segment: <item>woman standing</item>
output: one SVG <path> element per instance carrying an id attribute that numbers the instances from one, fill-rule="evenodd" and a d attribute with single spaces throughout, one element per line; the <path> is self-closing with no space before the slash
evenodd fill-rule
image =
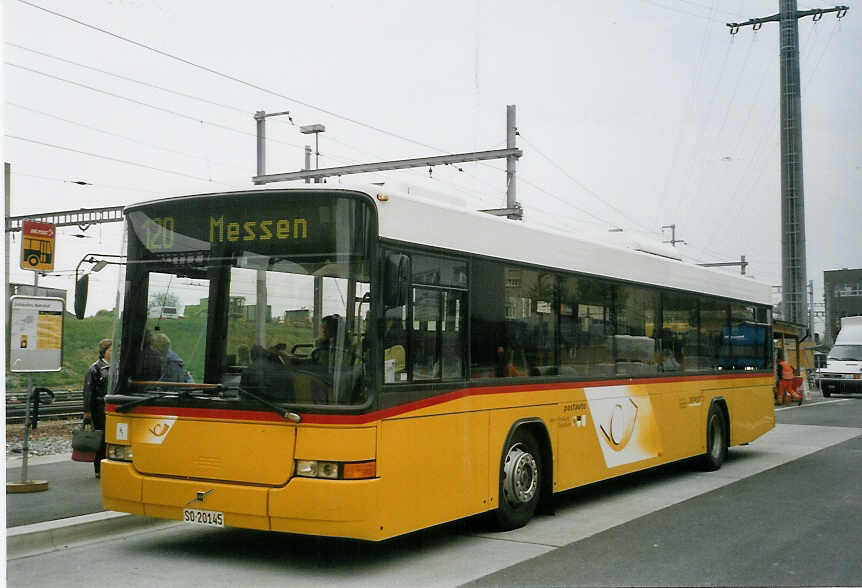
<path id="1" fill-rule="evenodd" d="M 111 339 L 102 339 L 98 345 L 99 358 L 87 369 L 83 390 L 83 417 L 85 423 L 92 423 L 95 430 L 105 431 L 105 398 L 112 343 Z M 103 435 L 101 444 L 94 461 L 95 478 L 99 478 L 101 461 L 105 456 L 105 443 Z"/>

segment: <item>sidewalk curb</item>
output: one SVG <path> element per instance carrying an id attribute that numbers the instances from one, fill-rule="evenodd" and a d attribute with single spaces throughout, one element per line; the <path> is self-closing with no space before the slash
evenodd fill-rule
<path id="1" fill-rule="evenodd" d="M 154 530 L 160 527 L 181 524 L 176 521 L 160 519 L 111 511 L 107 511 L 58 520 L 13 527 L 7 530 L 7 561 L 70 548 L 84 544 L 102 542 L 120 534 L 144 530 Z"/>

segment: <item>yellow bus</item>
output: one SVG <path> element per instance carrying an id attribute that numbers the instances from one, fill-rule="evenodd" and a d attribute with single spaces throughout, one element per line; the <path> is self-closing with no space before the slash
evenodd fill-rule
<path id="1" fill-rule="evenodd" d="M 386 185 L 347 189 L 322 184 L 295 188 L 187 196 L 133 205 L 126 209 L 127 258 L 121 279 L 106 427 L 107 456 L 100 471 L 106 509 L 218 527 L 227 526 L 377 541 L 471 515 L 489 513 L 503 530 L 523 526 L 557 492 L 677 460 L 696 457 L 707 470 L 720 468 L 730 446 L 751 442 L 774 426 L 770 288 L 757 282 L 685 263 L 666 251 L 638 243 L 608 244 L 601 238 L 562 233 L 469 210 L 442 197 Z M 184 321 L 159 321 L 148 314 L 148 302 L 171 296 L 184 306 Z M 286 321 L 293 315 L 309 316 L 307 321 Z"/>

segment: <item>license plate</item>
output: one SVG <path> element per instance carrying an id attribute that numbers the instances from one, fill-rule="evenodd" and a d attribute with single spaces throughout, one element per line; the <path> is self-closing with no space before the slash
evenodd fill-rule
<path id="1" fill-rule="evenodd" d="M 221 512 L 191 509 L 186 508 L 183 512 L 183 521 L 190 524 L 218 527 L 224 527 L 224 513 Z"/>

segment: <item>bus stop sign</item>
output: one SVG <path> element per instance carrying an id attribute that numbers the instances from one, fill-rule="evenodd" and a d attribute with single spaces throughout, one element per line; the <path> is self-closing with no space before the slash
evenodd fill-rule
<path id="1" fill-rule="evenodd" d="M 23 221 L 22 226 L 22 238 L 20 267 L 25 270 L 40 271 L 52 271 L 54 266 L 55 228 L 54 224 L 31 221 Z"/>

